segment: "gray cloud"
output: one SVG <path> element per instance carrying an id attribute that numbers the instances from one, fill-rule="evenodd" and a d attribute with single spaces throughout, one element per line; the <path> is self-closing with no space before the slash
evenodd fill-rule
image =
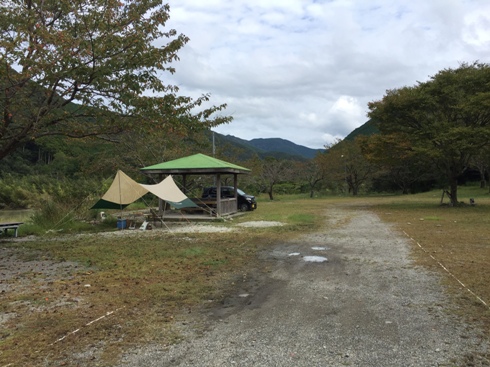
<path id="1" fill-rule="evenodd" d="M 338 138 L 342 138 L 366 121 L 367 102 L 381 98 L 386 90 L 423 81 L 443 68 L 457 67 L 460 62 L 490 61 L 490 5 L 487 1 L 453 0 L 370 1 L 270 0 L 266 2 L 257 0 L 213 0 L 205 2 L 198 0 L 170 0 L 171 16 L 168 26 L 190 37 L 191 41 L 179 54 L 181 61 L 175 64 L 177 71 L 168 81 L 181 87 L 181 93 L 195 96 L 211 92 L 213 104 L 228 103 L 227 113 L 234 117 L 233 123 L 216 128 L 218 132 L 249 139 L 261 137 L 280 137 L 309 147 L 320 148 Z"/>

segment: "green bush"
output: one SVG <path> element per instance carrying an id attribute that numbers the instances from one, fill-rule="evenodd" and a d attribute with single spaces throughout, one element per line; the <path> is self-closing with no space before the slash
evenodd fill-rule
<path id="1" fill-rule="evenodd" d="M 65 178 L 61 179 L 47 175 L 16 176 L 14 175 L 4 175 L 0 180 L 0 209 L 5 208 L 13 209 L 42 208 L 48 199 L 65 204 L 67 208 L 71 208 L 80 207 L 83 202 L 92 197 L 94 198 L 99 197 L 104 191 L 104 185 L 101 180 L 95 178 L 87 179 L 69 179 Z"/>
<path id="2" fill-rule="evenodd" d="M 13 209 L 24 209 L 29 208 L 31 203 L 32 195 L 28 187 L 21 184 L 20 185 L 12 179 L 5 179 L 0 181 L 0 209 L 6 208 Z"/>
<path id="3" fill-rule="evenodd" d="M 66 214 L 66 208 L 61 204 L 50 199 L 43 202 L 39 210 L 38 210 L 32 215 L 31 220 L 32 224 L 48 229 L 53 228 L 59 223 L 67 223 L 73 221 L 74 218 L 72 214 Z"/>

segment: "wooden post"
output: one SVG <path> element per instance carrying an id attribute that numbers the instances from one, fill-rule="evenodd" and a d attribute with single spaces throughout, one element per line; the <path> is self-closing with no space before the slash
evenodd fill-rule
<path id="1" fill-rule="evenodd" d="M 236 211 L 238 211 L 239 210 L 238 205 L 238 197 L 237 188 L 238 190 L 237 184 L 238 180 L 238 176 L 235 172 L 234 177 L 234 197 L 236 202 L 237 208 L 236 206 Z"/>
<path id="2" fill-rule="evenodd" d="M 217 213 L 217 217 L 221 217 L 222 212 L 221 209 L 221 183 L 220 174 L 217 174 L 216 177 L 217 182 L 216 183 L 216 196 L 217 204 L 216 202 L 217 207 L 216 209 Z"/>

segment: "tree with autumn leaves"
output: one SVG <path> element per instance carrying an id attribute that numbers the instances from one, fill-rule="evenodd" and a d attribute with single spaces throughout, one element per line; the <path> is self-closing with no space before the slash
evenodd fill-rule
<path id="1" fill-rule="evenodd" d="M 387 187 L 398 188 L 403 194 L 407 194 L 411 193 L 414 186 L 421 182 L 429 181 L 434 179 L 432 162 L 423 154 L 413 150 L 409 140 L 404 133 L 399 133 L 395 134 L 376 134 L 369 136 L 360 136 L 356 141 L 364 158 L 374 166 L 376 179 L 381 182 L 388 182 Z"/>
<path id="2" fill-rule="evenodd" d="M 326 151 L 315 158 L 322 170 L 324 179 L 328 185 L 335 185 L 334 189 L 344 191 L 356 197 L 363 189 L 369 190 L 371 181 L 377 171 L 377 167 L 365 158 L 361 150 L 361 148 L 357 140 L 352 141 L 348 140 L 340 140 L 326 147 Z"/>
<path id="3" fill-rule="evenodd" d="M 381 134 L 380 143 L 385 144 L 391 139 L 398 142 L 399 147 L 398 152 L 405 151 L 406 157 L 421 157 L 429 162 L 433 168 L 445 178 L 452 205 L 458 205 L 457 195 L 458 179 L 469 167 L 472 159 L 490 145 L 490 65 L 476 62 L 472 64 L 463 63 L 457 69 L 444 69 L 425 82 L 419 82 L 415 86 L 389 90 L 382 99 L 369 104 L 369 116 L 376 124 Z"/>
<path id="4" fill-rule="evenodd" d="M 178 87 L 164 83 L 164 74 L 176 72 L 171 64 L 178 59 L 177 53 L 189 40 L 186 36 L 164 28 L 169 18 L 169 7 L 160 0 L 119 1 L 111 0 L 7 0 L 0 3 L 0 160 L 27 143 L 54 136 L 64 136 L 74 138 L 94 137 L 111 140 L 123 133 L 135 136 L 159 136 L 163 141 L 173 134 L 180 136 L 229 122 L 232 118 L 219 115 L 226 105 L 204 107 L 210 95 L 203 95 L 196 99 L 178 95 Z"/>

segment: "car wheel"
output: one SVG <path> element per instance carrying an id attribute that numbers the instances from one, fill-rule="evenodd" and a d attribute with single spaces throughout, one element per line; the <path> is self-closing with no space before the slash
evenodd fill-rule
<path id="1" fill-rule="evenodd" d="M 243 212 L 248 211 L 248 205 L 246 203 L 242 203 L 244 204 L 241 204 L 239 209 Z"/>

